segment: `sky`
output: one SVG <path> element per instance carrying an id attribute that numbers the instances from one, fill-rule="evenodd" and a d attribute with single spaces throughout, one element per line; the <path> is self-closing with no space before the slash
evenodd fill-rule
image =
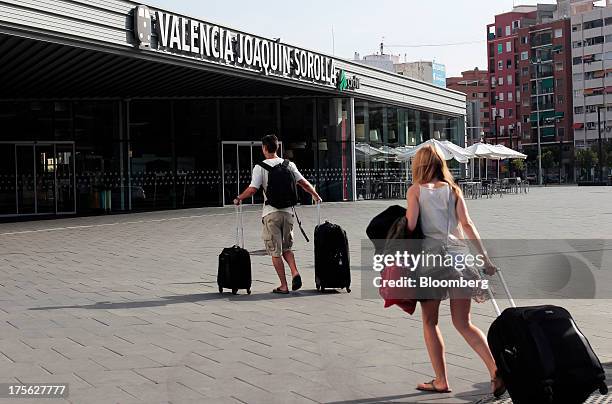
<path id="1" fill-rule="evenodd" d="M 268 38 L 280 38 L 285 43 L 345 58 L 352 59 L 355 52 L 360 52 L 361 56 L 378 52 L 381 41 L 385 44 L 384 52 L 400 55 L 402 61 L 433 60 L 446 65 L 447 77 L 460 75 L 461 71 L 478 68 L 486 70 L 486 25 L 494 21 L 494 15 L 510 11 L 514 4 L 535 4 L 539 1 L 523 0 L 360 0 L 345 1 L 313 0 L 293 1 L 289 0 L 148 0 L 144 3 Z M 539 3 L 555 3 L 550 0 L 540 0 Z"/>

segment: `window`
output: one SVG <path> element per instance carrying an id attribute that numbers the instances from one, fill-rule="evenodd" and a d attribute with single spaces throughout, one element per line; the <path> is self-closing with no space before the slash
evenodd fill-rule
<path id="1" fill-rule="evenodd" d="M 583 80 L 583 74 L 579 73 L 575 74 L 573 74 L 573 81 L 576 82 L 582 82 Z"/>
<path id="2" fill-rule="evenodd" d="M 557 103 L 559 104 L 563 104 L 564 102 L 564 97 L 562 95 L 558 95 L 560 96 L 557 96 Z"/>
<path id="3" fill-rule="evenodd" d="M 574 90 L 574 97 L 579 98 L 577 97 L 581 97 L 583 92 L 581 91 L 583 90 Z"/>
<path id="4" fill-rule="evenodd" d="M 504 93 L 502 92 L 503 93 L 499 93 L 498 97 L 499 101 L 504 101 Z"/>
<path id="5" fill-rule="evenodd" d="M 574 108 L 574 113 L 577 114 L 582 114 L 584 112 L 584 108 L 583 106 L 579 106 Z"/>
<path id="6" fill-rule="evenodd" d="M 606 17 L 604 21 L 605 25 L 612 25 L 612 17 Z"/>
<path id="7" fill-rule="evenodd" d="M 563 62 L 556 62 L 555 65 L 555 70 L 558 71 L 563 71 L 564 67 L 563 64 Z"/>
<path id="8" fill-rule="evenodd" d="M 523 123 L 528 123 L 529 121 L 529 115 L 523 115 L 522 120 Z"/>
<path id="9" fill-rule="evenodd" d="M 586 22 L 583 23 L 583 29 L 588 30 L 586 29 L 598 28 L 603 26 L 603 20 L 601 19 L 597 19 L 595 20 L 594 20 Z"/>
<path id="10" fill-rule="evenodd" d="M 591 46 L 604 43 L 604 37 L 602 36 L 598 36 L 596 37 L 588 38 L 585 42 L 584 46 Z"/>
<path id="11" fill-rule="evenodd" d="M 520 56 L 521 60 L 527 60 L 529 59 L 529 55 L 528 51 L 523 51 Z"/>
<path id="12" fill-rule="evenodd" d="M 612 60 L 612 52 L 605 52 L 604 57 L 605 60 Z"/>
<path id="13" fill-rule="evenodd" d="M 516 21 L 512 21 L 512 26 L 513 30 L 520 28 L 520 20 L 514 20 Z"/>
<path id="14" fill-rule="evenodd" d="M 490 115 L 488 111 L 487 113 L 486 110 L 483 114 L 484 119 L 485 118 L 489 118 Z"/>
<path id="15" fill-rule="evenodd" d="M 508 117 L 513 117 L 513 109 L 508 109 Z"/>
<path id="16" fill-rule="evenodd" d="M 574 57 L 572 61 L 573 63 L 573 65 L 577 65 L 582 64 L 582 58 L 580 57 Z"/>
<path id="17" fill-rule="evenodd" d="M 609 35 L 605 35 L 604 40 L 607 43 L 612 42 L 612 34 L 607 34 Z"/>
<path id="18" fill-rule="evenodd" d="M 510 102 L 514 101 L 513 100 L 513 94 L 512 92 L 508 92 L 507 95 L 507 100 Z"/>
<path id="19" fill-rule="evenodd" d="M 554 34 L 554 38 L 559 38 L 563 36 L 563 32 L 562 28 L 557 28 L 556 30 L 555 28 Z"/>
<path id="20" fill-rule="evenodd" d="M 497 27 L 497 37 L 501 37 L 502 35 L 502 29 L 501 27 Z"/>
<path id="21" fill-rule="evenodd" d="M 528 36 L 522 36 L 521 39 L 521 44 L 528 44 Z"/>
<path id="22" fill-rule="evenodd" d="M 512 75 L 508 75 L 507 78 L 507 83 L 508 85 L 512 85 Z"/>
<path id="23" fill-rule="evenodd" d="M 558 88 L 562 88 L 564 83 L 563 79 L 559 79 L 561 78 L 555 80 L 555 86 Z"/>
<path id="24" fill-rule="evenodd" d="M 576 32 L 581 30 L 581 25 L 579 24 L 574 24 L 576 25 L 572 25 L 572 32 Z"/>
<path id="25" fill-rule="evenodd" d="M 596 128 L 596 122 L 587 122 L 586 125 L 586 129 L 589 130 L 595 130 Z"/>
<path id="26" fill-rule="evenodd" d="M 583 46 L 583 41 L 581 40 L 577 41 L 573 41 L 572 43 L 572 47 L 575 48 L 579 48 Z"/>
<path id="27" fill-rule="evenodd" d="M 504 84 L 504 82 L 503 77 L 499 77 L 498 80 L 498 85 L 500 85 L 500 86 Z"/>
<path id="28" fill-rule="evenodd" d="M 503 45 L 502 43 L 498 43 L 497 49 L 497 53 L 500 54 L 503 52 Z"/>
<path id="29" fill-rule="evenodd" d="M 506 62 L 506 68 L 508 69 L 512 68 L 512 61 L 511 59 L 507 59 Z"/>
<path id="30" fill-rule="evenodd" d="M 511 28 L 510 26 L 506 26 L 505 29 L 505 35 L 507 36 L 511 35 Z"/>
<path id="31" fill-rule="evenodd" d="M 521 70 L 521 76 L 525 77 L 529 76 L 529 68 L 527 67 L 523 67 Z"/>
<path id="32" fill-rule="evenodd" d="M 528 93 L 529 91 L 529 84 L 525 83 L 526 84 L 523 84 L 522 88 L 522 92 L 524 93 Z"/>
<path id="33" fill-rule="evenodd" d="M 503 70 L 503 61 L 499 60 L 501 61 L 498 61 L 498 70 Z"/>
<path id="34" fill-rule="evenodd" d="M 506 52 L 511 52 L 512 50 L 512 45 L 510 41 L 507 41 L 506 44 Z"/>
<path id="35" fill-rule="evenodd" d="M 504 109 L 502 108 L 500 108 L 498 112 L 500 118 L 504 118 Z"/>

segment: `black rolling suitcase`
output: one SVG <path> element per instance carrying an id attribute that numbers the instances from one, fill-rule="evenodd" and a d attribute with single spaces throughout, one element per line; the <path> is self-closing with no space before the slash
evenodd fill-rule
<path id="1" fill-rule="evenodd" d="M 593 351 L 587 339 L 580 331 L 567 309 L 551 305 L 527 307 L 516 307 L 502 274 L 499 272 L 500 279 L 512 306 L 501 313 L 499 307 L 491 294 L 491 298 L 499 317 L 492 324 L 488 333 L 488 342 L 498 368 L 499 375 L 505 383 L 514 404 L 577 404 L 585 402 L 592 393 L 597 390 L 602 394 L 607 394 L 608 389 L 605 380 L 605 373 L 599 360 Z"/>
<path id="2" fill-rule="evenodd" d="M 244 232 L 242 218 L 242 206 L 240 205 L 236 210 L 236 245 L 224 249 L 219 256 L 217 283 L 219 288 L 219 292 L 222 293 L 224 289 L 230 289 L 234 295 L 241 289 L 246 289 L 247 293 L 251 294 L 252 277 L 251 276 L 251 264 L 249 252 L 244 247 Z"/>
<path id="3" fill-rule="evenodd" d="M 314 233 L 315 275 L 315 282 L 317 290 L 323 292 L 326 288 L 331 289 L 340 289 L 344 288 L 350 293 L 351 276 L 350 273 L 350 261 L 348 241 L 346 233 L 340 226 L 326 221 L 321 224 L 320 209 L 320 202 L 317 206 L 317 212 L 318 224 L 315 228 Z"/>

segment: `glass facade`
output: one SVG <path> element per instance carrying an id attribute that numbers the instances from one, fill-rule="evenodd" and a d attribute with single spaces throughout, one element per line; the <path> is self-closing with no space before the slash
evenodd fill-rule
<path id="1" fill-rule="evenodd" d="M 358 99 L 314 97 L 274 98 L 145 100 L 0 102 L 0 217 L 27 214 L 92 214 L 110 212 L 155 210 L 229 204 L 238 191 L 248 185 L 253 165 L 263 159 L 259 141 L 264 134 L 277 133 L 282 143 L 282 157 L 293 160 L 307 179 L 313 183 L 325 201 L 342 201 L 396 196 L 391 185 L 409 180 L 407 163 L 397 161 L 392 154 L 375 156 L 363 151 L 363 144 L 383 151 L 416 145 L 429 138 L 446 139 L 463 146 L 464 130 L 463 118 L 451 117 Z M 301 195 L 302 203 L 311 203 L 306 193 Z M 261 195 L 256 195 L 250 203 L 261 203 Z"/>
<path id="2" fill-rule="evenodd" d="M 404 189 L 401 185 L 410 181 L 411 172 L 408 162 L 398 160 L 392 150 L 418 145 L 428 139 L 447 140 L 464 147 L 465 137 L 465 124 L 464 118 L 450 117 L 428 112 L 359 100 L 355 100 L 356 179 L 357 199 L 372 199 L 398 197 L 402 198 Z M 453 160 L 449 162 L 450 168 L 457 177 L 460 171 L 459 164 Z M 381 150 L 387 153 L 376 153 L 374 149 Z"/>

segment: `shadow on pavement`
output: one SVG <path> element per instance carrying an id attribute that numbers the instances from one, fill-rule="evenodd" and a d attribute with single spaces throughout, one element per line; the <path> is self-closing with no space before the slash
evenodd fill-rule
<path id="1" fill-rule="evenodd" d="M 359 404 L 382 403 L 423 404 L 421 403 L 434 404 L 440 402 L 446 402 L 450 399 L 456 398 L 465 400 L 470 403 L 480 403 L 484 396 L 488 394 L 489 383 L 479 383 L 473 385 L 473 390 L 456 394 L 437 394 L 422 392 L 418 392 L 407 394 L 399 395 L 383 396 L 352 400 L 329 402 L 325 404 Z"/>
<path id="2" fill-rule="evenodd" d="M 241 301 L 248 302 L 270 300 L 277 300 L 308 297 L 315 297 L 324 294 L 341 293 L 332 289 L 323 293 L 312 290 L 302 290 L 297 292 L 293 292 L 288 295 L 282 295 L 270 293 L 261 293 L 249 295 L 242 291 L 242 294 L 234 295 L 228 292 L 222 294 L 215 292 L 196 294 L 179 295 L 162 297 L 154 300 L 117 302 L 99 302 L 94 304 L 82 305 L 75 305 L 53 306 L 28 308 L 30 310 L 37 311 L 48 310 L 71 309 L 82 309 L 105 310 L 159 307 L 184 303 L 195 303 L 208 301 L 225 299 L 238 302 Z"/>

